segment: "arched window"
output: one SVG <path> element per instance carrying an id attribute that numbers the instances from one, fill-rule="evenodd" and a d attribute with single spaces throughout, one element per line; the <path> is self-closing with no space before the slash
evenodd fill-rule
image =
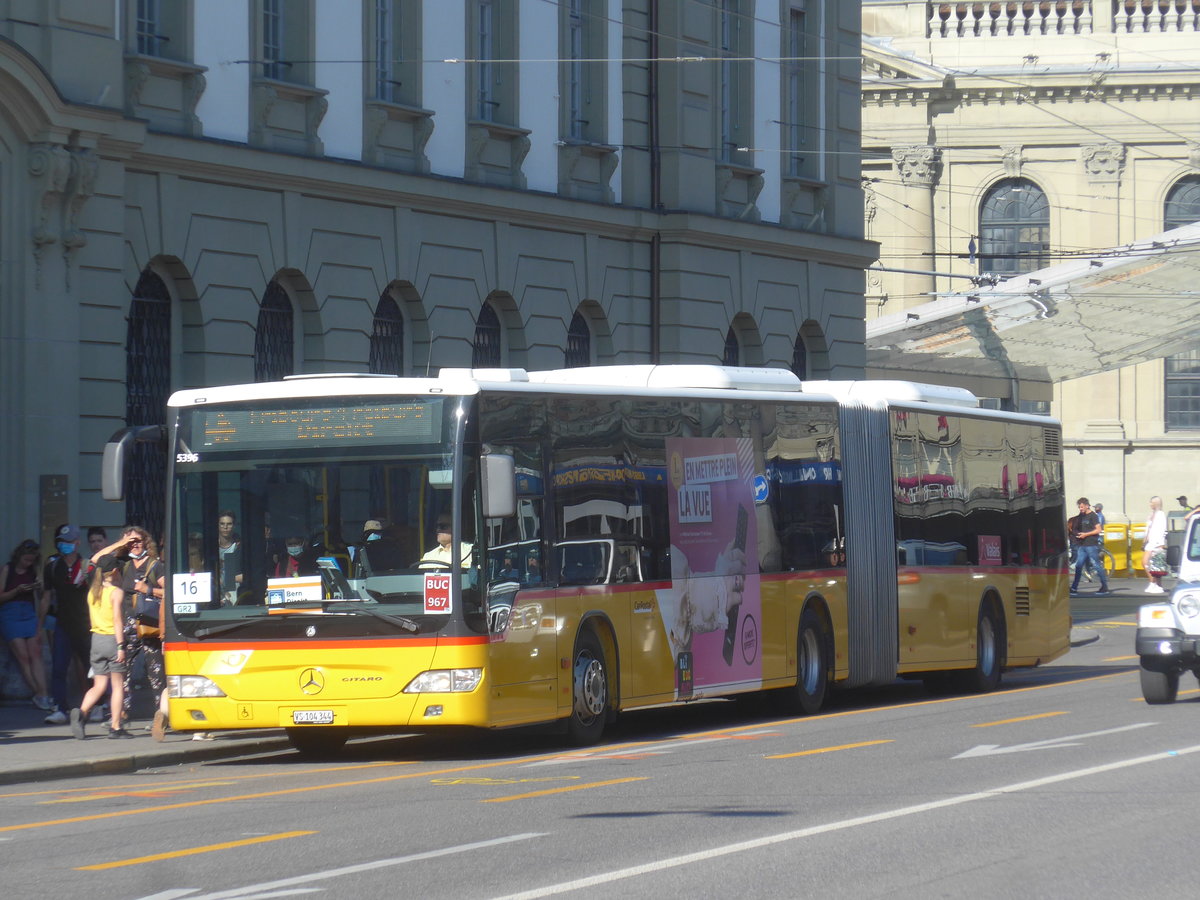
<path id="1" fill-rule="evenodd" d="M 273 280 L 268 286 L 262 300 L 258 317 L 255 343 L 254 376 L 256 382 L 275 381 L 294 373 L 294 340 L 292 303 L 285 290 L 277 281 Z"/>
<path id="2" fill-rule="evenodd" d="M 1165 425 L 1168 430 L 1200 430 L 1200 350 L 1192 349 L 1165 358 Z M 1200 221 L 1200 176 L 1190 175 L 1178 180 L 1169 191 L 1164 206 L 1164 228 L 1170 229 Z"/>
<path id="3" fill-rule="evenodd" d="M 1009 275 L 1034 271 L 1044 266 L 1049 249 L 1049 206 L 1044 192 L 1029 179 L 1009 179 L 996 184 L 985 196 L 980 211 L 980 234 L 981 240 L 980 259 L 981 271 Z"/>
<path id="4" fill-rule="evenodd" d="M 165 424 L 166 404 L 170 388 L 170 340 L 171 300 L 166 284 L 158 275 L 147 269 L 142 272 L 133 295 L 128 318 L 126 346 L 126 424 L 131 426 Z M 157 538 L 163 534 L 166 450 L 153 443 L 138 443 L 134 445 L 128 470 L 126 520 L 141 525 Z"/>
<path id="5" fill-rule="evenodd" d="M 808 379 L 808 351 L 802 335 L 798 334 L 794 343 L 793 356 L 791 370 L 799 379 L 804 380 Z"/>
<path id="6" fill-rule="evenodd" d="M 1168 230 L 1188 224 L 1200 222 L 1200 176 L 1190 175 L 1181 179 L 1174 184 L 1167 195 L 1164 211 L 1164 228 Z"/>
<path id="7" fill-rule="evenodd" d="M 728 366 L 740 366 L 741 352 L 740 342 L 736 333 L 732 327 L 727 332 L 725 340 L 723 359 L 723 365 Z"/>
<path id="8" fill-rule="evenodd" d="M 473 368 L 501 367 L 501 326 L 498 316 L 490 304 L 485 302 L 480 310 L 475 329 L 472 363 Z"/>
<path id="9" fill-rule="evenodd" d="M 591 334 L 586 319 L 577 311 L 572 318 L 567 337 L 567 345 L 564 364 L 566 368 L 587 366 L 591 365 Z"/>
<path id="10" fill-rule="evenodd" d="M 369 373 L 376 374 L 403 375 L 403 348 L 404 324 L 399 308 L 394 299 L 386 292 L 380 299 L 375 312 L 369 352 Z"/>

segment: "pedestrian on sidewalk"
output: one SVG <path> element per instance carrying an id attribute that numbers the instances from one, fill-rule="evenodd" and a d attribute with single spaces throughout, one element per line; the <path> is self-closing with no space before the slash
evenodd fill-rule
<path id="1" fill-rule="evenodd" d="M 111 685 L 112 694 L 109 738 L 127 738 L 133 736 L 122 727 L 123 677 L 125 673 L 125 650 L 120 638 L 122 615 L 123 591 L 120 586 L 122 576 L 120 563 L 116 559 L 108 558 L 101 561 L 93 574 L 88 599 L 92 635 L 90 658 L 94 683 L 84 696 L 80 706 L 70 711 L 69 718 L 71 731 L 80 741 L 86 737 L 85 725 L 89 711 L 102 700 Z"/>
<path id="2" fill-rule="evenodd" d="M 166 683 L 162 652 L 161 631 L 164 573 L 162 564 L 158 557 L 158 547 L 147 531 L 139 526 L 131 525 L 124 527 L 121 539 L 96 554 L 101 560 L 110 559 L 121 562 L 121 584 L 126 602 L 117 634 L 122 634 L 127 654 L 124 682 L 123 701 L 125 719 L 130 718 L 133 696 L 132 674 L 137 656 L 144 656 L 146 674 L 156 698 L 156 712 L 152 729 L 159 740 L 166 718 Z"/>
<path id="3" fill-rule="evenodd" d="M 90 623 L 87 598 L 88 590 L 88 564 L 79 552 L 80 532 L 74 525 L 61 524 L 55 532 L 57 554 L 47 562 L 43 575 L 46 591 L 46 621 L 55 620 L 52 643 L 51 687 L 55 708 L 44 720 L 46 724 L 66 724 L 71 706 L 70 694 L 86 692 L 90 653 Z M 74 677 L 70 677 L 73 662 L 76 667 Z"/>
<path id="4" fill-rule="evenodd" d="M 10 560 L 0 571 L 0 634 L 7 643 L 12 657 L 16 660 L 22 676 L 32 693 L 33 706 L 48 712 L 55 706 L 47 691 L 42 651 L 41 635 L 44 610 L 41 606 L 42 583 L 39 577 L 40 546 L 33 539 L 25 539 L 13 550 Z"/>
<path id="5" fill-rule="evenodd" d="M 1096 594 L 1105 595 L 1110 593 L 1107 580 L 1107 575 L 1099 556 L 1099 535 L 1101 531 L 1099 520 L 1086 497 L 1081 497 L 1076 501 L 1079 512 L 1076 522 L 1075 537 L 1078 543 L 1073 581 L 1070 590 L 1072 594 L 1077 593 L 1079 581 L 1085 567 L 1090 563 L 1100 578 L 1100 587 Z"/>
<path id="6" fill-rule="evenodd" d="M 1143 567 L 1149 581 L 1143 592 L 1153 594 L 1165 593 L 1161 580 L 1168 570 L 1166 558 L 1167 538 L 1167 517 L 1163 510 L 1161 497 L 1153 495 L 1150 499 L 1150 515 L 1147 522 L 1142 551 Z"/>

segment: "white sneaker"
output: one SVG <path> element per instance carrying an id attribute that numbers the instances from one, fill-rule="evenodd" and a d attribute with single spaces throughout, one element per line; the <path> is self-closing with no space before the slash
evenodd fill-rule
<path id="1" fill-rule="evenodd" d="M 47 716 L 43 720 L 45 724 L 51 724 L 56 725 L 67 724 L 68 720 L 67 714 L 61 710 L 56 710 Z"/>
<path id="2" fill-rule="evenodd" d="M 1154 584 L 1150 584 L 1144 589 L 1144 593 L 1153 594 L 1162 594 L 1166 592 L 1161 586 Z"/>

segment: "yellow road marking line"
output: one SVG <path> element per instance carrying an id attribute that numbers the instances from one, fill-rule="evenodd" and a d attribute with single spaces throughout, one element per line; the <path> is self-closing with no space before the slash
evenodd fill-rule
<path id="1" fill-rule="evenodd" d="M 319 774 L 369 768 L 402 765 L 414 765 L 412 761 L 397 762 L 387 761 L 352 765 L 292 770 L 283 772 L 257 773 L 245 775 L 231 775 L 224 778 L 230 783 L 241 780 L 284 777 L 291 775 Z M 93 786 L 92 787 L 67 788 L 0 794 L 0 799 L 18 798 L 47 795 L 62 795 L 74 793 L 94 793 L 97 789 Z M 209 782 L 173 781 L 144 782 L 115 788 L 111 790 L 136 790 L 149 787 L 205 785 Z"/>
<path id="2" fill-rule="evenodd" d="M 520 794 L 483 800 L 482 802 L 493 803 L 506 802 L 514 800 L 528 799 L 567 792 L 646 780 L 648 777 L 631 777 L 584 784 L 572 785 Z"/>
<path id="3" fill-rule="evenodd" d="M 1067 714 L 1067 711 L 1053 711 L 1021 717 L 976 724 L 970 727 L 988 727 L 996 725 L 1003 725 L 1051 717 Z"/>
<path id="4" fill-rule="evenodd" d="M 1123 656 L 1107 658 L 1102 661 L 1106 662 L 1129 661 L 1138 659 L 1139 657 L 1135 654 L 1136 655 Z"/>
<path id="5" fill-rule="evenodd" d="M 1190 694 L 1195 694 L 1200 693 L 1200 689 L 1193 689 L 1191 690 L 1182 690 L 1178 692 L 1178 696 L 1182 696 Z M 1144 697 L 1140 697 L 1129 698 L 1129 701 L 1139 703 L 1145 702 Z"/>
<path id="6" fill-rule="evenodd" d="M 843 750 L 852 749 L 895 742 L 891 739 L 883 739 L 814 749 L 790 753 L 775 755 L 769 755 L 763 758 L 770 759 L 781 759 L 799 757 Z"/>
<path id="7" fill-rule="evenodd" d="M 264 836 L 167 852 L 147 856 L 79 867 L 75 869 L 81 871 L 98 871 L 177 858 L 215 851 L 269 842 L 301 836 L 318 834 L 314 831 L 296 831 Z"/>
<path id="8" fill-rule="evenodd" d="M 1110 621 L 1104 621 L 1102 622 L 1095 622 L 1090 624 L 1101 626 L 1113 626 L 1134 627 L 1138 626 L 1136 622 Z"/>
<path id="9" fill-rule="evenodd" d="M 77 823 L 205 806 L 237 801 L 252 800 L 340 788 L 370 785 L 458 772 L 492 768 L 529 762 L 530 758 L 521 761 L 503 760 L 480 764 L 472 764 L 431 771 L 414 772 L 377 778 L 338 782 L 322 785 L 312 785 L 226 797 L 188 801 L 158 806 L 137 808 L 47 821 L 5 826 L 0 826 L 0 833 L 26 830 L 35 828 Z M 534 757 L 533 760 L 555 758 L 549 755 L 544 757 Z"/>

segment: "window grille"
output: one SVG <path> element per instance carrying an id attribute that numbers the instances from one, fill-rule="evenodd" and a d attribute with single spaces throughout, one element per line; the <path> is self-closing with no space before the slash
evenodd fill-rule
<path id="1" fill-rule="evenodd" d="M 369 351 L 369 373 L 376 374 L 403 375 L 403 347 L 404 325 L 400 311 L 394 299 L 385 293 L 380 299 L 375 313 Z"/>
<path id="2" fill-rule="evenodd" d="M 127 326 L 126 351 L 126 424 L 130 426 L 165 424 L 167 399 L 170 391 L 170 343 L 171 301 L 167 286 L 159 276 L 147 269 L 141 274 L 132 298 Z M 157 540 L 163 533 L 165 495 L 166 451 L 161 445 L 149 443 L 135 443 L 126 474 L 126 521 L 144 526 Z"/>
<path id="3" fill-rule="evenodd" d="M 265 292 L 259 311 L 255 342 L 254 377 L 256 382 L 275 381 L 294 373 L 294 340 L 292 303 L 283 287 L 276 281 L 272 281 Z"/>
<path id="4" fill-rule="evenodd" d="M 740 366 L 740 343 L 736 333 L 732 327 L 728 331 L 725 340 L 723 362 L 725 366 Z"/>
<path id="5" fill-rule="evenodd" d="M 566 368 L 586 366 L 591 364 L 590 330 L 584 316 L 576 311 L 571 322 L 567 337 L 567 345 L 564 364 Z"/>
<path id="6" fill-rule="evenodd" d="M 498 316 L 490 304 L 485 303 L 481 308 L 476 325 L 474 338 L 472 366 L 476 368 L 500 367 L 501 363 L 501 326 Z"/>
<path id="7" fill-rule="evenodd" d="M 802 336 L 797 335 L 794 343 L 792 364 L 791 369 L 794 374 L 803 381 L 809 378 L 808 368 L 808 352 Z"/>

